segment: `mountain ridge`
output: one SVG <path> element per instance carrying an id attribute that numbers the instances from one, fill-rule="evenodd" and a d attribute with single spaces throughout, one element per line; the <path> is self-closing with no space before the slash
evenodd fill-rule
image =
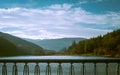
<path id="1" fill-rule="evenodd" d="M 69 47 L 72 43 L 73 41 L 78 42 L 85 39 L 86 38 L 75 38 L 71 37 L 73 38 L 65 38 L 51 39 L 42 39 L 44 40 L 38 39 L 35 40 L 31 39 L 26 39 L 26 38 L 24 39 L 30 42 L 34 43 L 44 48 L 45 49 L 58 51 L 64 49 L 62 48 L 66 48 Z"/>
<path id="2" fill-rule="evenodd" d="M 16 48 L 15 52 L 18 51 L 22 52 L 20 53 L 18 54 L 20 55 L 36 55 L 37 53 L 37 55 L 40 54 L 38 55 L 44 54 L 44 49 L 41 47 L 37 45 L 27 41 L 18 37 L 11 35 L 7 33 L 0 32 L 0 38 L 4 40 L 5 40 L 5 42 L 9 43 L 13 44 L 17 47 Z M 5 43 L 3 42 L 1 42 L 1 46 L 2 48 L 2 45 L 3 47 L 2 43 Z M 10 51 L 7 49 L 6 52 L 7 53 Z M 13 55 L 16 55 L 16 53 L 13 52 Z M 2 50 L 0 48 L 0 50 L 1 52 Z M 8 47 L 6 46 L 4 46 L 4 47 Z M 10 55 L 10 54 L 11 53 L 7 54 Z M 0 41 L 2 41 L 1 39 Z M 38 52 L 39 52 L 40 53 L 38 53 Z M 3 52 L 3 54 L 4 54 L 4 53 Z"/>

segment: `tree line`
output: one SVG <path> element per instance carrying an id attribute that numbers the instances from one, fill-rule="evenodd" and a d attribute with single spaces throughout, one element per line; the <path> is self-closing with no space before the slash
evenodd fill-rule
<path id="1" fill-rule="evenodd" d="M 74 41 L 70 47 L 66 48 L 64 48 L 61 52 L 60 50 L 60 54 L 67 55 L 88 55 L 103 56 L 107 56 L 116 57 L 120 57 L 120 29 L 116 30 L 113 30 L 115 31 L 108 33 L 105 35 L 101 36 L 101 35 L 97 37 L 95 37 L 81 41 L 77 43 Z"/>

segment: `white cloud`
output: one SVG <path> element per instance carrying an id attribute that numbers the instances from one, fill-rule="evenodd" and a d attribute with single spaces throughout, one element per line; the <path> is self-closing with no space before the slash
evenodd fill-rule
<path id="1" fill-rule="evenodd" d="M 101 2 L 106 1 L 108 0 L 97 0 L 94 2 Z"/>
<path id="2" fill-rule="evenodd" d="M 78 4 L 83 5 L 81 4 L 93 3 L 97 3 L 102 2 L 107 0 L 80 0 Z"/>
<path id="3" fill-rule="evenodd" d="M 51 5 L 49 8 L 49 9 L 58 10 L 67 10 L 71 9 L 72 5 L 68 4 L 62 4 L 64 5 L 56 4 L 55 5 Z"/>
<path id="4" fill-rule="evenodd" d="M 116 26 L 120 27 L 119 25 L 120 23 L 120 15 L 119 13 L 115 13 L 99 14 L 101 15 L 91 13 L 86 11 L 79 7 L 73 8 L 71 7 L 74 5 L 66 4 L 60 5 L 58 4 L 54 4 L 56 5 L 52 5 L 43 9 L 37 9 L 28 8 L 30 9 L 24 8 L 14 8 L 4 9 L 0 9 L 0 29 L 1 31 L 9 33 L 20 37 L 27 38 L 41 39 L 46 38 L 44 39 L 51 38 L 69 37 L 90 37 L 96 36 L 101 34 L 105 34 L 107 32 L 111 31 L 112 29 L 111 30 L 103 29 L 99 29 L 100 25 L 105 26 Z M 84 24 L 91 25 L 96 25 L 96 28 L 92 28 L 92 26 L 85 26 L 84 28 Z M 14 27 L 18 29 L 8 30 L 13 27 L 14 29 Z"/>
<path id="5" fill-rule="evenodd" d="M 89 1 L 83 0 L 85 1 L 80 1 L 79 4 L 85 4 Z"/>

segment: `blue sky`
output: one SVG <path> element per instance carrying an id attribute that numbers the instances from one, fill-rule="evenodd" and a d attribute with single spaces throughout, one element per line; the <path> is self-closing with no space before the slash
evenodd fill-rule
<path id="1" fill-rule="evenodd" d="M 0 0 L 0 30 L 1 32 L 5 32 L 16 36 L 24 38 L 39 39 L 52 39 L 56 38 L 73 37 L 81 37 L 88 38 L 95 37 L 99 35 L 103 35 L 107 33 L 120 28 L 120 0 Z"/>

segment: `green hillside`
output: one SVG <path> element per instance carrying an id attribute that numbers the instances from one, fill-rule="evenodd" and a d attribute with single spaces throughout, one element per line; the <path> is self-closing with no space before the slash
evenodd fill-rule
<path id="1" fill-rule="evenodd" d="M 8 56 L 13 55 L 13 54 L 15 51 L 16 49 L 17 51 L 17 48 L 14 44 L 10 42 L 6 39 L 2 37 L 0 37 L 0 56 Z M 16 54 L 15 55 L 18 53 L 16 52 Z"/>
<path id="2" fill-rule="evenodd" d="M 0 32 L 0 56 L 14 56 L 18 55 L 16 56 L 20 55 L 18 56 L 25 55 L 44 55 L 45 53 L 43 48 L 39 46 L 34 44 L 22 39 L 15 36 L 12 36 L 12 35 Z"/>
<path id="3" fill-rule="evenodd" d="M 71 55 L 91 55 L 104 56 L 119 57 L 120 57 L 120 29 L 118 30 L 116 30 L 110 33 L 105 34 L 107 35 L 101 36 L 100 36 L 92 38 L 78 42 L 79 43 L 73 42 L 73 43 L 68 49 L 64 51 L 64 54 Z"/>

